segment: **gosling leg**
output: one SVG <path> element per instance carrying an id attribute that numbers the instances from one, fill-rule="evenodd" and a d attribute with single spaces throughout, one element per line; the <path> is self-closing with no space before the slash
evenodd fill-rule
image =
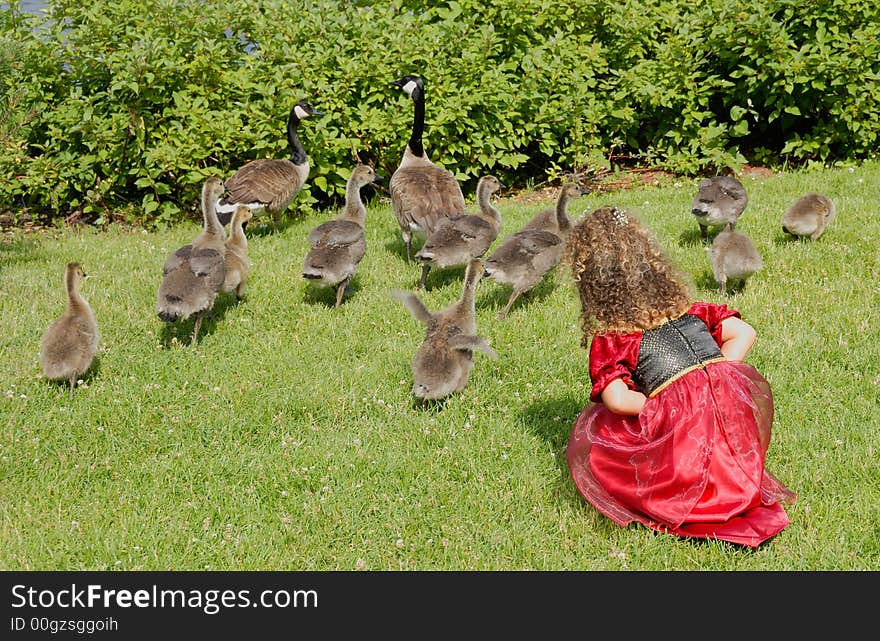
<path id="1" fill-rule="evenodd" d="M 200 314 L 196 319 L 194 326 L 193 335 L 191 345 L 195 347 L 197 343 L 198 336 L 203 318 L 204 317 Z"/>
<path id="2" fill-rule="evenodd" d="M 519 297 L 521 293 L 519 290 L 514 290 L 506 305 L 497 316 L 498 319 L 501 319 L 505 318 L 514 303 Z"/>
<path id="3" fill-rule="evenodd" d="M 425 289 L 427 275 L 431 268 L 429 264 L 425 264 L 422 268 L 422 272 L 420 280 L 418 284 L 418 289 Z"/>
<path id="4" fill-rule="evenodd" d="M 351 278 L 352 277 L 348 277 L 340 283 L 337 288 L 336 297 L 336 302 L 335 307 L 338 308 L 342 301 L 347 286 Z"/>

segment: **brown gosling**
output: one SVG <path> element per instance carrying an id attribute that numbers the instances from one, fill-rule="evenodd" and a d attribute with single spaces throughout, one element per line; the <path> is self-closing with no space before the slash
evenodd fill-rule
<path id="1" fill-rule="evenodd" d="M 513 288 L 507 304 L 497 315 L 498 320 L 505 318 L 515 301 L 522 295 L 526 294 L 560 263 L 565 243 L 569 235 L 571 224 L 567 211 L 570 200 L 583 194 L 584 190 L 574 183 L 566 183 L 560 190 L 557 200 L 556 208 L 538 214 L 530 220 L 523 229 L 507 237 L 492 253 L 485 261 L 485 275 L 500 284 L 509 285 Z M 553 213 L 552 217 L 547 217 L 547 212 Z"/>
<path id="2" fill-rule="evenodd" d="M 434 313 L 430 312 L 416 295 L 410 292 L 395 291 L 391 294 L 402 303 L 413 317 L 426 326 L 425 336 L 412 361 L 413 384 L 412 392 L 415 397 L 422 400 L 436 400 L 462 391 L 467 384 L 473 365 L 473 351 L 480 350 L 493 360 L 499 358 L 484 338 L 476 335 L 475 291 L 484 271 L 481 259 L 472 259 L 466 270 L 461 298 L 444 309 Z"/>
<path id="3" fill-rule="evenodd" d="M 698 223 L 702 240 L 707 242 L 709 235 L 708 227 L 722 226 L 733 231 L 748 202 L 747 193 L 741 182 L 732 176 L 715 176 L 711 178 L 703 179 L 698 186 L 698 192 L 692 202 L 691 212 Z"/>
<path id="4" fill-rule="evenodd" d="M 248 162 L 230 176 L 225 184 L 226 190 L 217 203 L 217 209 L 221 223 L 226 226 L 239 204 L 254 210 L 255 214 L 264 211 L 272 216 L 273 224 L 277 230 L 280 216 L 300 192 L 307 181 L 310 169 L 309 159 L 298 136 L 298 129 L 301 121 L 307 117 L 324 114 L 305 101 L 299 101 L 294 105 L 289 113 L 287 125 L 287 137 L 291 156 L 287 158 L 256 159 Z"/>
<path id="5" fill-rule="evenodd" d="M 343 210 L 336 219 L 324 222 L 311 230 L 309 234 L 310 249 L 303 263 L 302 276 L 319 288 L 336 287 L 336 309 L 340 306 L 347 288 L 366 252 L 365 230 L 366 208 L 361 196 L 361 188 L 382 178 L 370 165 L 358 164 L 347 181 L 345 203 Z"/>
<path id="6" fill-rule="evenodd" d="M 568 214 L 569 202 L 587 192 L 576 183 L 567 181 L 561 188 L 558 194 L 555 207 L 543 210 L 532 217 L 522 229 L 541 229 L 558 235 L 567 236 L 572 224 Z"/>
<path id="7" fill-rule="evenodd" d="M 96 319 L 88 303 L 79 290 L 87 275 L 80 263 L 72 262 L 66 265 L 64 281 L 67 294 L 67 307 L 64 314 L 51 323 L 41 338 L 41 349 L 40 358 L 43 375 L 50 380 L 67 380 L 69 384 L 69 393 L 72 394 L 78 380 L 91 366 L 98 349 L 99 335 Z"/>
<path id="8" fill-rule="evenodd" d="M 432 266 L 442 269 L 467 265 L 471 259 L 483 256 L 500 232 L 501 224 L 501 213 L 491 202 L 491 196 L 505 186 L 493 175 L 481 177 L 477 186 L 477 201 L 480 212 L 476 215 L 468 215 L 449 217 L 439 222 L 435 230 L 429 234 L 416 256 L 423 264 L 422 272 L 418 288 L 424 289 L 427 276 Z"/>
<path id="9" fill-rule="evenodd" d="M 728 229 L 717 234 L 711 246 L 705 248 L 711 265 L 714 277 L 720 288 L 721 294 L 726 294 L 728 281 L 738 281 L 742 284 L 755 273 L 763 267 L 763 261 L 750 237 L 741 232 Z"/>
<path id="10" fill-rule="evenodd" d="M 836 207 L 833 201 L 825 195 L 814 193 L 808 193 L 797 200 L 782 216 L 782 231 L 794 237 L 808 237 L 814 241 L 822 235 L 828 225 L 836 217 Z"/>
<path id="11" fill-rule="evenodd" d="M 423 79 L 414 75 L 406 75 L 391 83 L 411 96 L 414 106 L 414 115 L 410 138 L 398 168 L 391 176 L 389 186 L 393 209 L 406 249 L 407 263 L 412 261 L 412 240 L 414 236 L 423 239 L 434 230 L 438 222 L 448 216 L 460 216 L 466 214 L 466 203 L 460 186 L 454 175 L 447 169 L 435 164 L 430 160 L 423 147 L 423 138 L 425 114 L 425 89 Z"/>
<path id="12" fill-rule="evenodd" d="M 155 311 L 161 320 L 168 323 L 195 317 L 191 345 L 196 344 L 203 316 L 211 311 L 217 295 L 225 280 L 225 262 L 226 250 L 224 229 L 216 215 L 216 203 L 224 188 L 223 183 L 215 176 L 205 182 L 202 191 L 201 205 L 203 217 L 203 229 L 192 242 L 169 254 L 163 268 L 163 278 L 158 291 Z"/>
<path id="13" fill-rule="evenodd" d="M 248 256 L 248 241 L 244 231 L 244 225 L 253 218 L 253 211 L 246 206 L 240 205 L 233 214 L 230 226 L 230 234 L 226 241 L 225 276 L 221 291 L 225 293 L 230 293 L 234 292 L 237 300 L 242 300 L 246 290 L 250 264 Z"/>

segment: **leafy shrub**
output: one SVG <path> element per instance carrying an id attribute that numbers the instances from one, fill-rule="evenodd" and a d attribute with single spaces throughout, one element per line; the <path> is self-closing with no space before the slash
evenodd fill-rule
<path id="1" fill-rule="evenodd" d="M 412 122 L 411 102 L 388 83 L 406 73 L 420 73 L 427 83 L 426 149 L 434 161 L 452 169 L 471 193 L 480 175 L 491 172 L 512 186 L 556 178 L 561 172 L 614 161 L 648 164 L 687 174 L 716 172 L 748 162 L 771 164 L 854 159 L 875 154 L 880 126 L 880 12 L 872 2 L 834 0 L 805 4 L 787 0 L 763 0 L 747 5 L 727 0 L 698 4 L 678 0 L 600 1 L 579 6 L 547 0 L 459 0 L 442 3 L 401 0 L 397 3 L 269 0 L 235 0 L 208 4 L 195 0 L 132 0 L 90 4 L 58 0 L 44 18 L 23 16 L 15 2 L 0 12 L 0 177 L 0 209 L 30 208 L 52 216 L 78 215 L 99 223 L 124 217 L 159 226 L 196 214 L 199 186 L 210 173 L 225 176 L 249 159 L 286 156 L 285 118 L 293 102 L 304 97 L 327 115 L 304 122 L 300 134 L 313 166 L 308 186 L 292 207 L 335 205 L 354 162 L 368 162 L 388 176 L 398 164 Z"/>

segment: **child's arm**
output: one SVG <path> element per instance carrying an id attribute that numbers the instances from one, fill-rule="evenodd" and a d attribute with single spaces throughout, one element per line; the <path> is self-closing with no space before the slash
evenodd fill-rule
<path id="1" fill-rule="evenodd" d="M 607 385 L 601 394 L 601 398 L 604 405 L 611 411 L 617 414 L 626 415 L 638 415 L 641 411 L 647 399 L 645 395 L 640 392 L 630 389 L 620 378 L 616 378 Z"/>
<path id="2" fill-rule="evenodd" d="M 722 343 L 720 347 L 722 353 L 728 360 L 735 361 L 742 361 L 754 343 L 756 336 L 756 330 L 749 324 L 737 317 L 729 317 L 721 322 L 722 331 L 721 336 Z"/>

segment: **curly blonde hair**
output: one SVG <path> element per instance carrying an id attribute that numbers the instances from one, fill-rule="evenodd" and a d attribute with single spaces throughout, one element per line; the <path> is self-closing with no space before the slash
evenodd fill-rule
<path id="1" fill-rule="evenodd" d="M 655 328 L 667 320 L 678 317 L 687 311 L 693 302 L 689 282 L 668 258 L 656 240 L 634 215 L 611 206 L 600 208 L 585 216 L 573 226 L 566 246 L 563 260 L 571 269 L 581 301 L 581 321 L 584 333 L 581 345 L 588 347 L 593 335 L 612 332 L 625 333 Z"/>

